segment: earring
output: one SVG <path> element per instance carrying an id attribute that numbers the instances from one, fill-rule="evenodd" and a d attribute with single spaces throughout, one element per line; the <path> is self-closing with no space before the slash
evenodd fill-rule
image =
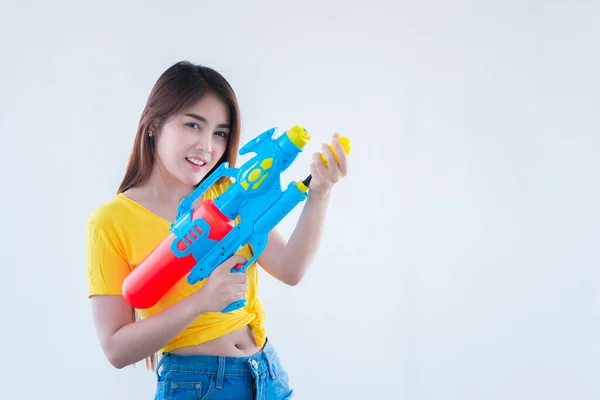
<path id="1" fill-rule="evenodd" d="M 153 136 L 153 132 L 151 130 L 149 133 L 148 131 L 148 136 L 151 137 Z"/>

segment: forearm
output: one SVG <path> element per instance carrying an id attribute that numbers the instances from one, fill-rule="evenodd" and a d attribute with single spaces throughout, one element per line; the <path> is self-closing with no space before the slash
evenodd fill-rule
<path id="1" fill-rule="evenodd" d="M 165 310 L 143 320 L 133 322 L 122 327 L 111 336 L 106 347 L 108 360 L 117 368 L 123 368 L 136 362 L 140 361 L 158 351 L 192 323 L 202 312 L 196 304 L 189 297 Z"/>
<path id="2" fill-rule="evenodd" d="M 283 267 L 281 269 L 285 274 L 285 281 L 293 285 L 299 283 L 309 267 L 317 252 L 321 240 L 325 217 L 329 202 L 329 194 L 316 196 L 309 196 L 302 211 L 295 229 L 291 235 L 288 242 L 283 251 L 279 261 Z"/>

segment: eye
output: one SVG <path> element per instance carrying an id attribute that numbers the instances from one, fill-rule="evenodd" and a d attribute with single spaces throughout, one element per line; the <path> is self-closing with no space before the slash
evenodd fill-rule
<path id="1" fill-rule="evenodd" d="M 224 131 L 219 131 L 215 132 L 215 134 L 224 138 L 227 138 L 228 137 L 228 133 Z"/>
<path id="2" fill-rule="evenodd" d="M 196 128 L 200 128 L 198 124 L 193 122 L 189 122 L 191 123 L 184 124 L 187 126 L 194 129 Z"/>

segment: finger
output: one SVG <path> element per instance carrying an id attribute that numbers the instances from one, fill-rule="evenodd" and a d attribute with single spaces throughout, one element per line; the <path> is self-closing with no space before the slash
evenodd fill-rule
<path id="1" fill-rule="evenodd" d="M 321 145 L 321 149 L 327 160 L 327 169 L 329 172 L 329 179 L 336 183 L 339 180 L 342 173 L 339 166 L 332 149 L 329 145 L 324 143 Z"/>
<path id="2" fill-rule="evenodd" d="M 332 150 L 327 144 L 322 144 L 322 153 L 327 160 L 327 166 L 325 167 L 328 172 L 323 175 L 326 180 L 336 183 L 339 180 L 341 173 L 338 165 Z"/>
<path id="3" fill-rule="evenodd" d="M 327 168 L 322 161 L 320 153 L 314 153 L 312 157 L 313 161 L 313 164 L 316 171 L 321 178 L 325 178 L 329 176 L 329 172 Z"/>
<path id="4" fill-rule="evenodd" d="M 245 291 L 238 291 L 236 292 L 235 293 L 235 298 L 237 299 L 236 301 L 242 300 L 247 298 L 247 292 Z"/>
<path id="5" fill-rule="evenodd" d="M 334 154 L 330 146 L 324 143 L 322 145 L 322 151 L 326 158 L 328 162 L 328 166 L 327 167 L 330 173 L 330 176 L 333 177 L 338 176 L 340 173 L 339 167 Z"/>
<path id="6" fill-rule="evenodd" d="M 235 283 L 245 284 L 248 280 L 248 277 L 246 273 L 245 272 L 243 273 L 235 273 L 232 278 Z"/>
<path id="7" fill-rule="evenodd" d="M 236 269 L 240 269 L 247 261 L 246 257 L 235 255 L 225 261 L 216 268 L 216 270 L 223 271 L 229 271 L 232 267 L 236 266 Z M 239 266 L 237 265 L 240 264 Z"/>
<path id="8" fill-rule="evenodd" d="M 340 134 L 335 134 L 338 135 L 333 141 L 333 145 L 338 156 L 338 162 L 339 170 L 342 176 L 346 176 L 348 172 L 348 161 L 347 156 L 343 148 L 343 147 L 337 138 Z"/>
<path id="9" fill-rule="evenodd" d="M 249 260 L 243 256 L 237 255 L 233 255 L 233 256 L 229 258 L 227 262 L 228 262 L 230 266 L 233 265 L 241 264 L 243 265 Z"/>
<path id="10" fill-rule="evenodd" d="M 312 181 L 315 181 L 321 179 L 320 175 L 316 168 L 315 163 L 310 163 L 309 168 L 312 177 Z"/>
<path id="11" fill-rule="evenodd" d="M 245 292 L 237 291 L 232 291 L 227 297 L 229 302 L 231 303 L 239 301 L 244 299 L 247 297 Z"/>

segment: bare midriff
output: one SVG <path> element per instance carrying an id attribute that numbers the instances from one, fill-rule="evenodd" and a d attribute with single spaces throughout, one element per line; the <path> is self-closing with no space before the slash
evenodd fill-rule
<path id="1" fill-rule="evenodd" d="M 198 345 L 175 349 L 169 352 L 176 354 L 202 354 L 228 356 L 250 356 L 258 353 L 261 349 L 255 342 L 254 334 L 249 326 L 244 327 L 220 337 Z"/>

